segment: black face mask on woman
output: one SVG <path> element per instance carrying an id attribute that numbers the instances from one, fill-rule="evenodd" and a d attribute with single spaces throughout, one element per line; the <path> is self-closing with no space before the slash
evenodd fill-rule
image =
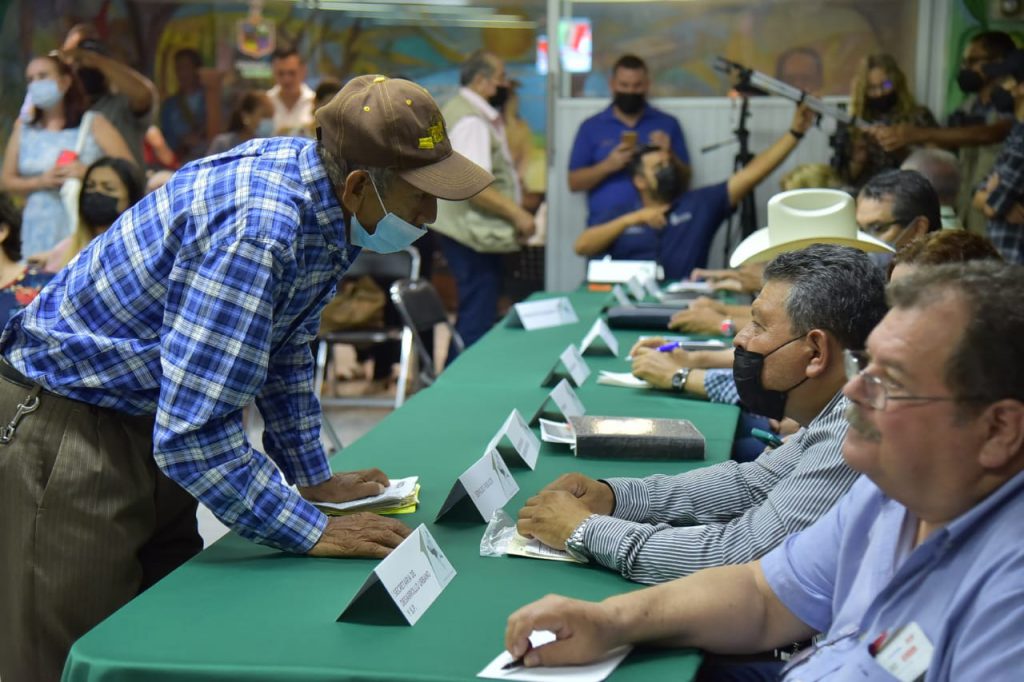
<path id="1" fill-rule="evenodd" d="M 740 401 L 748 411 L 773 419 L 780 420 L 785 416 L 785 409 L 788 393 L 806 381 L 808 377 L 805 375 L 803 379 L 784 391 L 767 390 L 762 383 L 762 374 L 765 359 L 780 349 L 804 337 L 798 336 L 782 344 L 766 354 L 756 353 L 737 346 L 734 350 L 734 378 Z"/>
<path id="2" fill-rule="evenodd" d="M 107 228 L 119 217 L 118 202 L 117 198 L 98 192 L 82 192 L 80 199 L 80 212 L 83 220 L 90 228 Z"/>
<path id="3" fill-rule="evenodd" d="M 876 97 L 866 97 L 867 108 L 872 112 L 879 114 L 885 114 L 890 112 L 896 105 L 898 100 L 898 96 L 895 90 Z"/>

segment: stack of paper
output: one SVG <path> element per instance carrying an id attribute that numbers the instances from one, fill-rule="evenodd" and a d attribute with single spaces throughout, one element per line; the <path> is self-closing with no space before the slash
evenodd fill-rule
<path id="1" fill-rule="evenodd" d="M 630 372 L 612 372 L 605 370 L 600 370 L 597 382 L 599 384 L 630 388 L 639 388 L 643 389 L 652 388 L 648 382 L 635 376 Z"/>
<path id="2" fill-rule="evenodd" d="M 531 558 L 580 563 L 566 551 L 553 548 L 536 539 L 527 538 L 516 532 L 506 547 L 506 554 Z"/>
<path id="3" fill-rule="evenodd" d="M 388 488 L 379 495 L 341 503 L 316 503 L 317 507 L 327 515 L 342 515 L 365 511 L 389 515 L 414 513 L 418 504 L 418 495 L 420 488 L 418 481 L 418 475 L 401 479 L 392 479 Z"/>
<path id="4" fill-rule="evenodd" d="M 557 667 L 540 667 L 526 668 L 515 664 L 513 657 L 506 651 L 501 652 L 485 669 L 478 673 L 477 677 L 488 679 L 518 680 L 526 682 L 546 682 L 551 681 L 570 682 L 599 682 L 608 678 L 622 661 L 632 650 L 632 646 L 623 646 L 612 650 L 596 662 L 582 665 Z M 539 647 L 556 640 L 556 636 L 552 631 L 537 630 L 532 632 L 529 639 L 532 647 Z"/>

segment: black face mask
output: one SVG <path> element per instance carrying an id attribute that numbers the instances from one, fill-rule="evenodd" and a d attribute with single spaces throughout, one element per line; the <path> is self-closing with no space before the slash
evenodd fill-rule
<path id="1" fill-rule="evenodd" d="M 1013 113 L 1015 108 L 1015 103 L 1013 95 L 1007 90 L 1001 86 L 994 86 L 990 96 L 992 104 L 997 111 L 1003 113 Z"/>
<path id="2" fill-rule="evenodd" d="M 105 228 L 110 226 L 120 215 L 117 198 L 98 192 L 82 192 L 80 199 L 80 213 L 83 220 L 90 228 Z"/>
<path id="3" fill-rule="evenodd" d="M 785 415 L 785 409 L 788 393 L 806 381 L 805 377 L 785 391 L 775 391 L 764 388 L 761 378 L 765 359 L 770 355 L 785 346 L 804 337 L 798 336 L 782 344 L 767 354 L 756 353 L 739 347 L 734 348 L 734 378 L 741 403 L 748 411 L 772 419 L 781 420 Z"/>
<path id="4" fill-rule="evenodd" d="M 90 67 L 81 67 L 77 69 L 77 75 L 82 84 L 84 90 L 88 96 L 94 98 L 106 94 L 108 90 L 107 80 L 103 72 L 98 69 Z"/>
<path id="5" fill-rule="evenodd" d="M 627 93 L 615 92 L 613 100 L 614 106 L 627 115 L 634 115 L 642 111 L 646 103 L 646 96 L 642 93 Z"/>
<path id="6" fill-rule="evenodd" d="M 894 108 L 898 100 L 898 96 L 895 89 L 883 95 L 875 97 L 866 97 L 867 108 L 874 113 L 883 114 L 887 113 Z"/>
<path id="7" fill-rule="evenodd" d="M 675 163 L 670 162 L 655 172 L 656 187 L 653 193 L 655 198 L 659 201 L 670 204 L 675 202 L 683 193 L 685 189 L 679 168 Z"/>
<path id="8" fill-rule="evenodd" d="M 497 86 L 495 94 L 488 98 L 488 103 L 495 109 L 499 111 L 503 111 L 505 103 L 507 102 L 510 92 L 509 86 Z"/>
<path id="9" fill-rule="evenodd" d="M 961 69 L 957 75 L 957 83 L 962 92 L 966 94 L 978 93 L 984 86 L 984 78 L 976 71 L 972 69 Z"/>

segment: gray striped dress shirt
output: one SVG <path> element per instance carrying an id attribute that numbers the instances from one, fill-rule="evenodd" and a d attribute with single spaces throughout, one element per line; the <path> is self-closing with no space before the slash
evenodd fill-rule
<path id="1" fill-rule="evenodd" d="M 777 448 L 748 463 L 727 462 L 673 476 L 656 475 L 645 478 L 607 478 L 616 500 L 613 516 L 592 517 L 583 530 L 583 545 L 592 559 L 634 581 L 647 584 L 665 582 L 705 568 L 747 562 L 765 555 L 791 533 L 807 527 L 824 514 L 852 485 L 858 474 L 846 466 L 840 451 L 848 426 L 844 413 L 848 401 L 838 392 L 810 424 Z"/>

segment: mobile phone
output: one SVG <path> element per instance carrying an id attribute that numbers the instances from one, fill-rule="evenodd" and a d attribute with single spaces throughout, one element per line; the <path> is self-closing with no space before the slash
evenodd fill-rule
<path id="1" fill-rule="evenodd" d="M 65 149 L 61 151 L 55 164 L 59 167 L 73 163 L 78 160 L 78 155 L 74 151 Z"/>
<path id="2" fill-rule="evenodd" d="M 633 130 L 627 130 L 622 132 L 621 137 L 621 143 L 632 147 L 636 146 L 638 138 L 637 131 Z"/>

